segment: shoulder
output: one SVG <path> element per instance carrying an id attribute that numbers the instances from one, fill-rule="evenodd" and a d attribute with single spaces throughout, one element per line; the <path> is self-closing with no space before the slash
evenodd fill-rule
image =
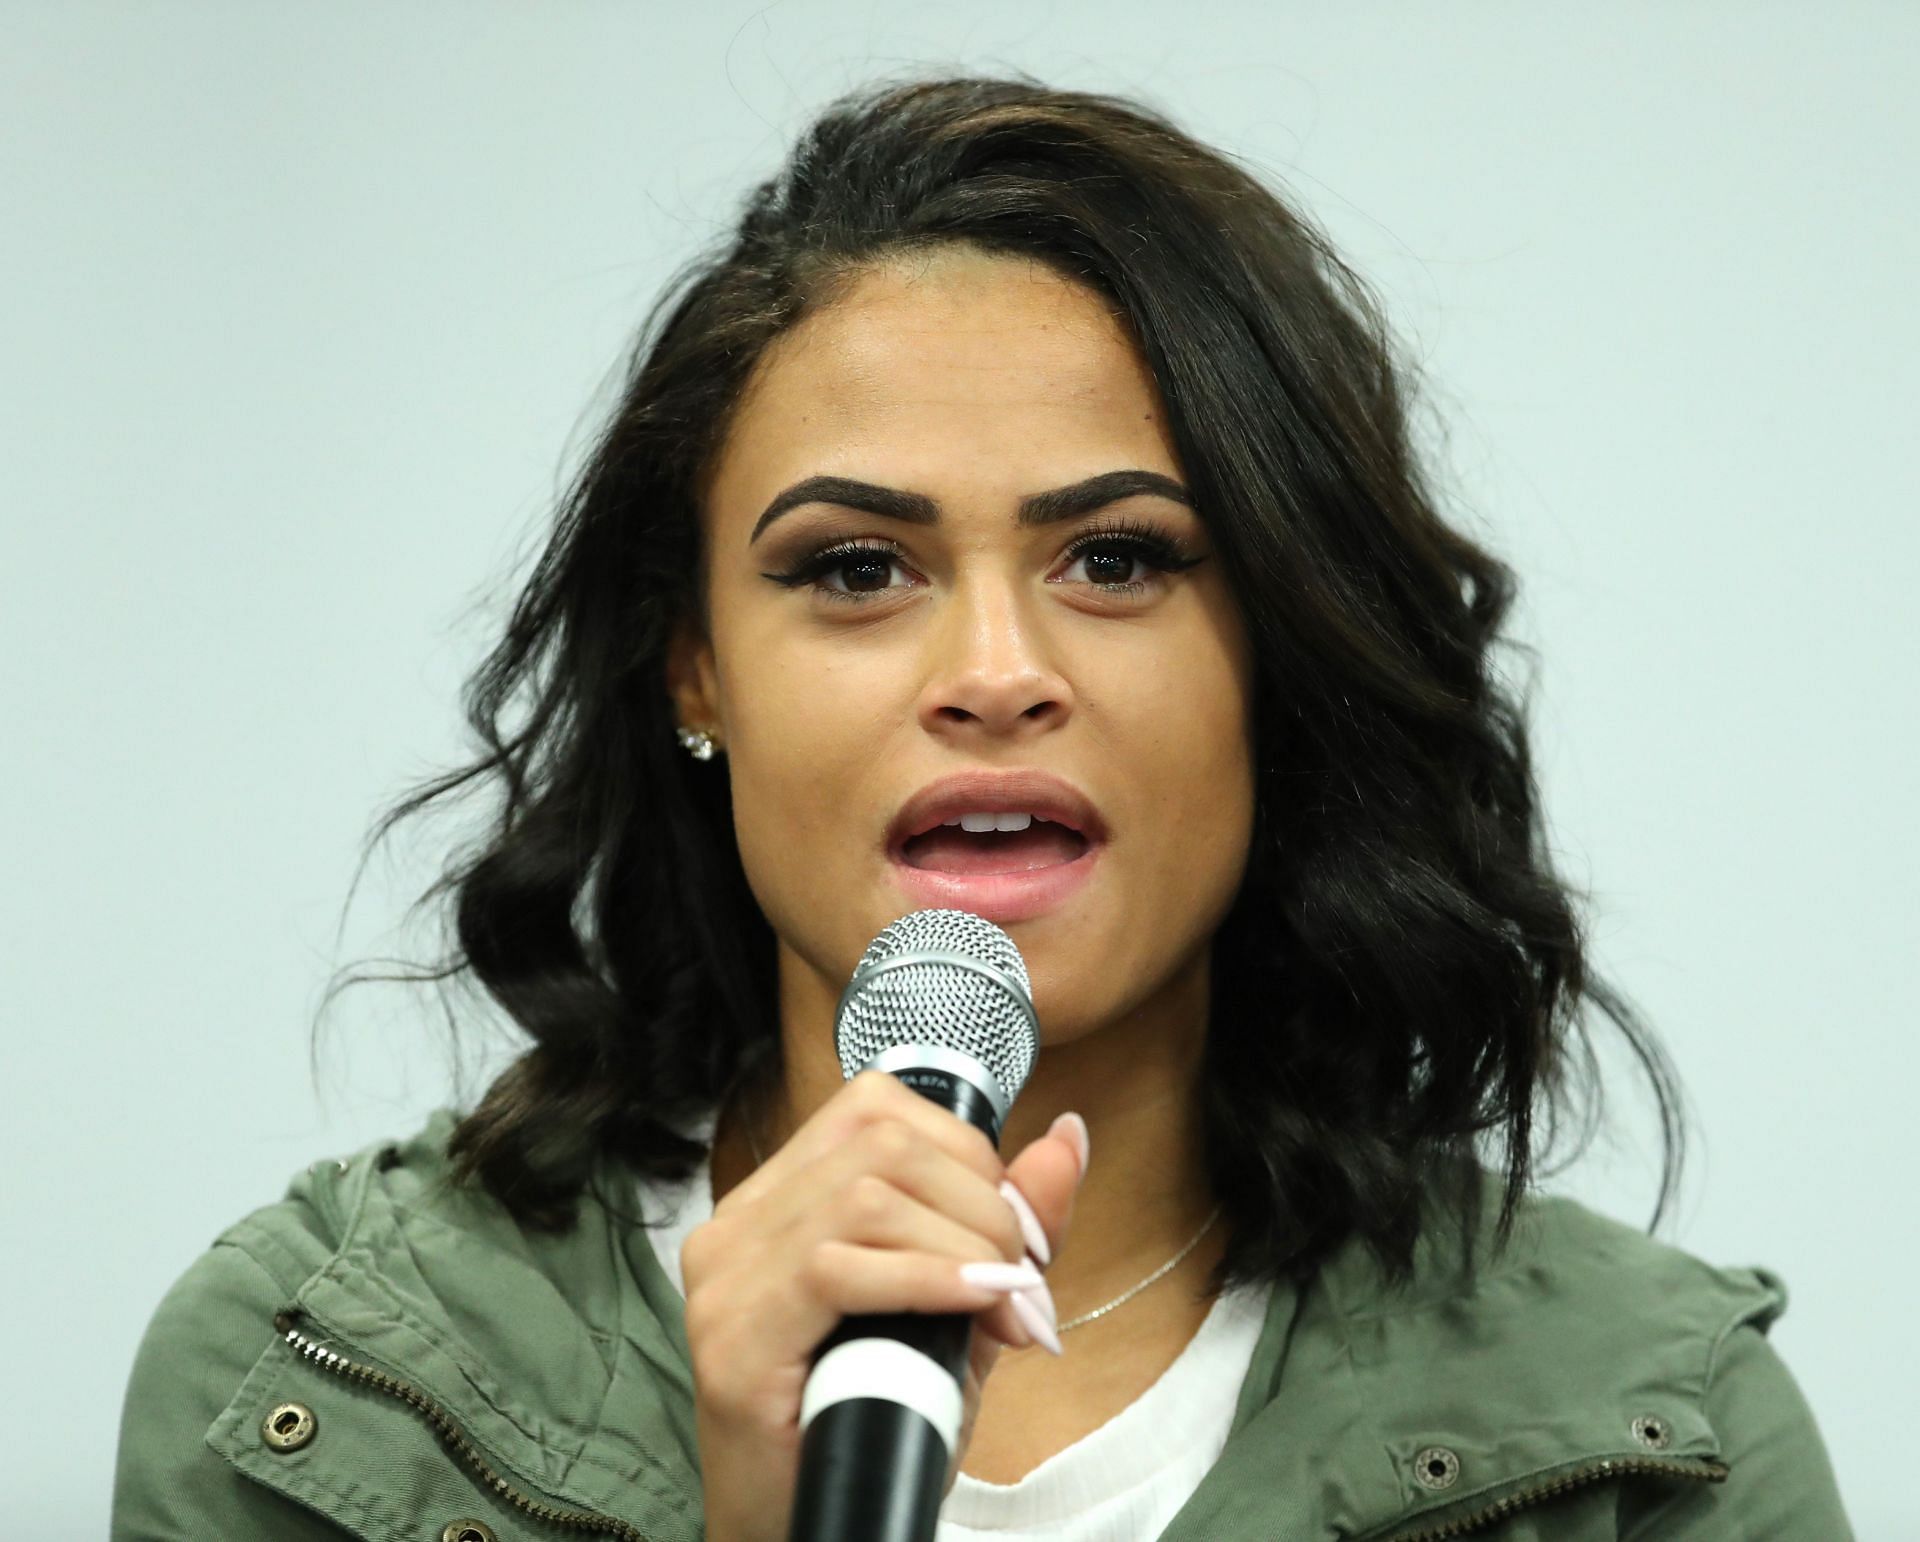
<path id="1" fill-rule="evenodd" d="M 1740 1324 L 1764 1333 L 1786 1311 L 1790 1298 L 1786 1281 L 1768 1266 L 1721 1266 L 1567 1197 L 1534 1190 L 1521 1195 L 1507 1237 L 1496 1232 L 1502 1190 L 1496 1173 L 1482 1173 L 1478 1214 L 1469 1233 L 1438 1222 L 1424 1230 L 1416 1246 L 1413 1276 L 1405 1284 L 1390 1285 L 1369 1253 L 1349 1244 L 1325 1272 L 1332 1308 L 1349 1323 L 1389 1318 L 1422 1321 L 1437 1333 L 1477 1334 L 1497 1318 L 1514 1330 L 1571 1336 L 1570 1345 L 1596 1339 L 1658 1341 L 1695 1358 L 1700 1377 L 1709 1376 L 1718 1346 Z"/>
<path id="2" fill-rule="evenodd" d="M 151 1313 L 137 1348 L 122 1404 L 112 1506 L 114 1537 L 162 1538 L 252 1534 L 267 1528 L 286 1538 L 333 1537 L 339 1533 L 242 1477 L 207 1442 L 207 1434 L 278 1334 L 274 1319 L 312 1277 L 329 1266 L 367 1221 L 369 1210 L 399 1202 L 438 1203 L 447 1165 L 445 1143 L 456 1116 L 442 1109 L 408 1140 L 370 1145 L 348 1157 L 318 1160 L 293 1176 L 282 1198 L 233 1222 L 173 1281 Z"/>
<path id="3" fill-rule="evenodd" d="M 344 1250 L 417 1219 L 480 1227 L 511 1228 L 513 1223 L 490 1197 L 453 1187 L 447 1143 L 459 1116 L 445 1107 L 431 1114 L 421 1128 L 406 1138 L 372 1143 L 347 1156 L 317 1159 L 292 1175 L 281 1199 L 251 1211 L 228 1225 L 170 1287 L 155 1313 L 150 1330 L 191 1322 L 242 1304 L 251 1311 L 269 1299 L 284 1305 Z"/>
<path id="4" fill-rule="evenodd" d="M 1642 1454 L 1710 1453 L 1730 1470 L 1725 1482 L 1677 1486 L 1628 1485 L 1619 1516 L 1621 1537 L 1726 1539 L 1758 1537 L 1845 1539 L 1850 1536 L 1827 1451 L 1812 1409 L 1770 1335 L 1791 1299 L 1786 1281 L 1772 1267 L 1718 1264 L 1566 1197 L 1533 1191 L 1522 1198 L 1506 1245 L 1494 1246 L 1500 1187 L 1489 1175 L 1475 1233 L 1477 1268 L 1467 1272 L 1459 1234 L 1422 1238 L 1414 1280 L 1403 1288 L 1388 1287 L 1371 1263 L 1349 1253 L 1334 1272 L 1329 1294 L 1352 1343 L 1384 1373 L 1443 1367 L 1452 1386 L 1471 1397 L 1487 1430 L 1591 1424 L 1595 1447 L 1626 1432 L 1636 1411 L 1657 1411 L 1668 1443 Z"/>
<path id="5" fill-rule="evenodd" d="M 1646 1542 L 1666 1538 L 1741 1539 L 1764 1537 L 1821 1539 L 1825 1542 L 1848 1542 L 1852 1535 L 1824 1437 L 1803 1389 L 1761 1324 L 1750 1322 L 1737 1325 L 1720 1341 L 1705 1394 L 1706 1416 L 1720 1440 L 1729 1475 L 1725 1483 L 1661 1496 L 1635 1490 L 1621 1507 L 1620 1536 Z"/>
<path id="6" fill-rule="evenodd" d="M 248 1253 L 272 1274 L 282 1291 L 294 1292 L 332 1257 L 380 1228 L 426 1210 L 466 1215 L 476 1225 L 504 1218 L 498 1206 L 485 1195 L 454 1188 L 447 1144 L 460 1118 L 453 1109 L 437 1109 L 408 1137 L 372 1143 L 344 1157 L 319 1159 L 293 1175 L 282 1198 L 237 1220 L 216 1239 L 215 1246 L 228 1245 Z"/>
<path id="7" fill-rule="evenodd" d="M 1690 1350 L 1706 1422 L 1717 1437 L 1729 1475 L 1721 1485 L 1695 1485 L 1663 1495 L 1647 1487 L 1626 1490 L 1619 1519 L 1622 1538 L 1814 1538 L 1844 1542 L 1852 1535 L 1816 1413 L 1771 1334 L 1790 1301 L 1783 1275 L 1763 1265 L 1720 1266 L 1596 1212 L 1570 1198 L 1541 1196 L 1532 1205 L 1540 1241 L 1536 1257 L 1553 1270 L 1569 1300 L 1587 1310 L 1625 1312 L 1642 1336 L 1684 1330 L 1692 1339 Z"/>
<path id="8" fill-rule="evenodd" d="M 1507 1288 L 1561 1314 L 1603 1314 L 1649 1332 L 1662 1323 L 1671 1331 L 1683 1326 L 1696 1337 L 1703 1378 L 1710 1378 L 1720 1345 L 1740 1325 L 1764 1335 L 1787 1310 L 1791 1295 L 1783 1275 L 1762 1264 L 1722 1265 L 1605 1214 L 1571 1197 L 1535 1192 L 1522 1198 L 1508 1248 L 1495 1254 L 1487 1227 L 1491 1275 L 1515 1282 Z"/>

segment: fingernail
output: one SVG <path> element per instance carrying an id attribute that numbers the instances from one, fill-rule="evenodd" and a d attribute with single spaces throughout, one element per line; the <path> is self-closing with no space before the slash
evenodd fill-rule
<path id="1" fill-rule="evenodd" d="M 1048 1287 L 1044 1281 L 1039 1286 L 1026 1289 L 1019 1293 L 1021 1297 L 1031 1302 L 1042 1311 L 1050 1325 L 1057 1327 L 1057 1314 L 1054 1302 Z"/>
<path id="2" fill-rule="evenodd" d="M 1062 1355 L 1063 1351 L 1058 1334 L 1037 1305 L 1023 1292 L 1017 1292 L 1008 1298 L 1011 1302 L 1015 1313 L 1034 1338 L 1056 1356 Z"/>
<path id="3" fill-rule="evenodd" d="M 1014 1264 L 998 1261 L 986 1262 L 970 1262 L 959 1267 L 959 1274 L 967 1284 L 991 1290 L 1011 1292 L 1030 1289 L 1044 1284 L 1043 1278 L 1035 1267 L 1029 1262 Z"/>
<path id="4" fill-rule="evenodd" d="M 1068 1112 L 1059 1116 L 1049 1128 L 1049 1134 L 1065 1133 L 1074 1144 L 1079 1159 L 1080 1171 L 1083 1178 L 1090 1163 L 1090 1136 L 1084 1119 L 1077 1112 Z"/>
<path id="5" fill-rule="evenodd" d="M 1017 1216 L 1026 1246 L 1042 1266 L 1050 1264 L 1050 1251 L 1044 1230 L 1021 1191 L 1009 1180 L 1003 1179 L 999 1186 L 1000 1193 L 1006 1199 Z"/>

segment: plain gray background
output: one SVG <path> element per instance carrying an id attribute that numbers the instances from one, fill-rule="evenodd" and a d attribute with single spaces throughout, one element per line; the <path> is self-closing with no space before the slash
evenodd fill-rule
<path id="1" fill-rule="evenodd" d="M 1539 771 L 1562 871 L 1591 894 L 1594 962 L 1647 1012 L 1688 1084 L 1701 1141 L 1667 1238 L 1714 1262 L 1776 1268 L 1793 1298 L 1772 1336 L 1813 1402 L 1862 1537 L 1920 1537 L 1905 1473 L 1917 1356 L 1902 1291 L 1916 1261 L 1910 1136 L 1915 621 L 1915 94 L 1920 15 L 1910 4 L 847 4 L 60 4 L 0 7 L 0 505 L 5 515 L 6 1059 L 6 1303 L 0 1431 L 10 1535 L 75 1539 L 104 1532 L 119 1409 L 133 1349 L 163 1291 L 229 1221 L 276 1198 L 305 1163 L 409 1131 L 450 1093 L 439 1004 L 425 987 L 356 986 L 328 1014 L 318 1088 L 309 1076 L 309 1027 L 328 977 L 357 958 L 433 956 L 439 932 L 402 916 L 464 824 L 446 816 L 401 827 L 340 915 L 370 819 L 407 782 L 466 755 L 456 696 L 532 555 L 634 325 L 670 270 L 718 232 L 810 113 L 838 91 L 899 70 L 1024 68 L 1056 84 L 1133 93 L 1273 178 L 1377 287 L 1429 382 L 1454 507 L 1522 576 L 1516 635 L 1542 650 L 1534 717 Z M 1622 1074 L 1616 1142 L 1549 1184 L 1644 1226 L 1656 1186 L 1644 1088 Z M 468 1069 L 475 1087 L 507 1052 L 500 1036 Z"/>

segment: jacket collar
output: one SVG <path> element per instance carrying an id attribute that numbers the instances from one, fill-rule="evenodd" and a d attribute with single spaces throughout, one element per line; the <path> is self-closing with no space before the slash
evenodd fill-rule
<path id="1" fill-rule="evenodd" d="M 1227 1448 L 1163 1536 L 1166 1542 L 1244 1535 L 1321 1539 L 1413 1536 L 1600 1462 L 1641 1462 L 1709 1472 L 1721 1448 L 1704 1410 L 1706 1374 L 1717 1341 L 1734 1323 L 1784 1310 L 1785 1290 L 1762 1270 L 1719 1270 L 1566 1199 L 1529 1196 L 1509 1247 L 1466 1284 L 1458 1240 L 1433 1232 L 1421 1240 L 1413 1283 L 1390 1288 L 1364 1248 L 1346 1245 L 1307 1287 L 1277 1286 L 1239 1396 Z M 447 1186 L 444 1145 L 455 1115 L 442 1109 L 413 1140 L 348 1164 L 328 1207 L 343 1223 L 328 1255 L 288 1300 L 309 1335 L 411 1384 L 445 1411 L 510 1482 L 555 1503 L 621 1518 L 648 1538 L 697 1537 L 701 1511 L 691 1372 L 682 1301 L 624 1200 L 636 1191 L 623 1168 L 602 1168 L 599 1196 L 583 1197 L 578 1227 L 561 1237 L 526 1234 L 489 1198 Z M 244 1244 L 297 1256 L 271 1206 Z M 1487 1246 L 1499 1185 L 1486 1174 L 1480 1243 Z"/>

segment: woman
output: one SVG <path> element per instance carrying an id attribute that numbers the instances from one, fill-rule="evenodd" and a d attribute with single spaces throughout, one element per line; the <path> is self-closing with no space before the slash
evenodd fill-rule
<path id="1" fill-rule="evenodd" d="M 1769 1270 L 1717 1268 L 1566 1201 L 1535 1195 L 1537 1106 L 1553 1121 L 1595 1070 L 1576 1007 L 1598 1001 L 1651 1072 L 1669 1142 L 1660 1209 L 1678 1173 L 1677 1091 L 1656 1043 L 1586 970 L 1577 915 L 1545 855 L 1521 712 L 1497 684 L 1490 653 L 1515 591 L 1510 570 L 1441 520 L 1416 459 L 1386 327 L 1320 235 L 1236 166 L 1137 106 L 1018 81 L 947 80 L 880 89 L 836 105 L 752 199 L 730 248 L 691 270 L 642 335 L 625 393 L 470 704 L 489 753 L 391 811 L 380 828 L 477 776 L 499 774 L 509 802 L 492 844 L 454 873 L 461 958 L 533 1040 L 472 1112 L 296 1179 L 285 1200 L 237 1223 L 168 1293 L 144 1339 L 126 1399 L 115 1507 L 117 1536 L 785 1538 L 798 1459 L 800 1394 L 815 1346 L 848 1312 L 971 1312 L 976 1328 L 941 1537 L 1844 1537 L 1848 1530 L 1813 1416 L 1765 1335 L 1787 1295 Z M 948 903 L 1006 928 L 1029 968 L 1043 1046 L 998 1145 L 879 1071 L 844 1079 L 832 1041 L 837 1000 L 863 950 L 892 919 Z M 509 733 L 502 711 L 525 686 L 531 715 Z"/>

